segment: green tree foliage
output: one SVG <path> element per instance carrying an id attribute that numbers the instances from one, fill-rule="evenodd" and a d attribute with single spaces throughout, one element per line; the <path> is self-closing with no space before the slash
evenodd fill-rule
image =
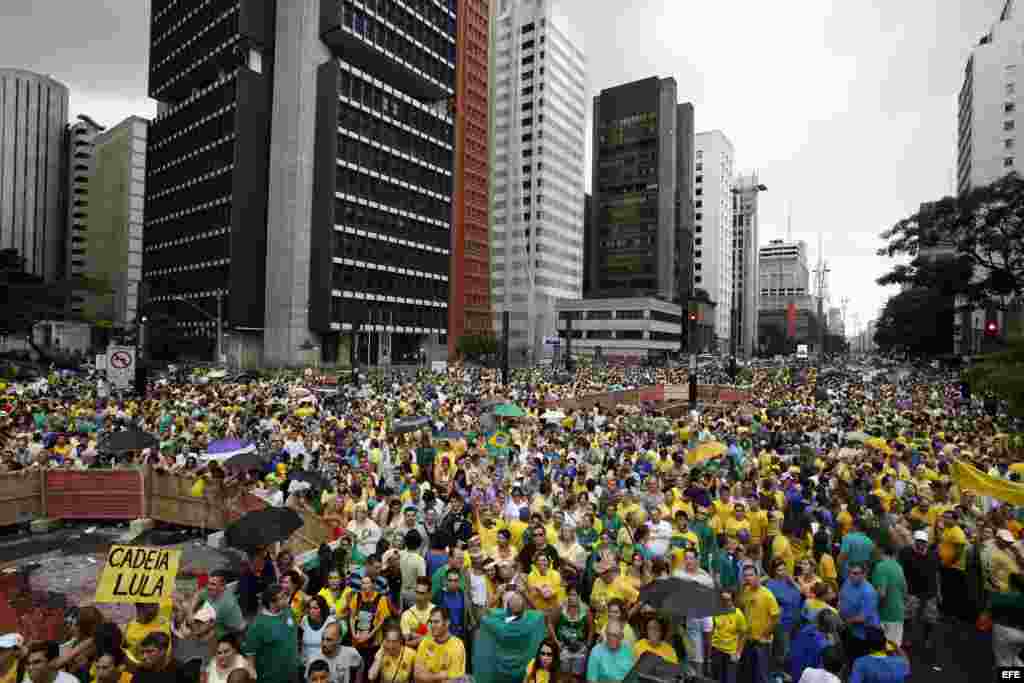
<path id="1" fill-rule="evenodd" d="M 497 338 L 492 334 L 468 334 L 460 337 L 456 344 L 456 348 L 459 354 L 468 360 L 480 360 L 498 353 L 499 346 Z"/>
<path id="2" fill-rule="evenodd" d="M 1024 180 L 1014 172 L 989 185 L 979 187 L 961 197 L 947 197 L 932 203 L 924 204 L 918 212 L 900 221 L 880 236 L 889 243 L 877 253 L 887 257 L 911 256 L 910 264 L 897 266 L 879 280 L 880 284 L 904 284 L 916 287 L 935 288 L 943 277 L 943 268 L 937 268 L 926 258 L 928 249 L 945 248 L 955 254 L 955 271 L 959 276 L 966 272 L 974 276 L 958 278 L 955 293 L 964 295 L 972 303 L 988 302 L 993 298 L 1024 294 Z"/>
<path id="3" fill-rule="evenodd" d="M 952 346 L 955 305 L 953 297 L 935 289 L 919 287 L 900 292 L 888 300 L 877 324 L 874 341 L 884 351 L 907 351 L 914 354 L 937 355 L 952 352 Z"/>
<path id="4" fill-rule="evenodd" d="M 74 292 L 86 291 L 98 293 L 108 293 L 111 289 L 103 283 L 81 278 L 68 279 L 46 284 L 42 278 L 26 271 L 25 261 L 15 249 L 2 249 L 0 253 L 0 332 L 7 334 L 29 334 L 36 323 L 46 320 L 64 319 L 68 310 L 70 298 Z"/>
<path id="5" fill-rule="evenodd" d="M 988 391 L 1008 401 L 1012 412 L 1018 416 L 1024 416 L 1024 334 L 1009 338 L 1006 349 L 982 356 L 979 363 L 970 370 L 969 377 L 973 385 L 981 391 Z"/>

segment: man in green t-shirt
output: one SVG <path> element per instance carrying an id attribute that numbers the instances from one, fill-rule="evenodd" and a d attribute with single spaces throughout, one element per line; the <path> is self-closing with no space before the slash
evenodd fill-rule
<path id="1" fill-rule="evenodd" d="M 887 544 L 878 544 L 880 560 L 873 570 L 871 581 L 878 595 L 879 603 L 878 607 L 880 623 L 888 641 L 898 648 L 902 645 L 903 638 L 905 598 L 907 590 L 907 585 L 902 566 L 894 557 L 891 547 Z"/>
<path id="2" fill-rule="evenodd" d="M 241 650 L 249 660 L 261 683 L 292 683 L 299 678 L 298 628 L 290 609 L 289 596 L 278 584 L 272 584 L 263 593 L 261 599 L 262 610 L 249 627 Z"/>

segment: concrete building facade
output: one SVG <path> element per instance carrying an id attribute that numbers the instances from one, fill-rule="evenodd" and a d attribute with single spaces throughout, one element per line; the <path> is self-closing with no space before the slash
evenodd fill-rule
<path id="1" fill-rule="evenodd" d="M 733 284 L 732 299 L 733 317 L 732 334 L 737 354 L 747 358 L 755 352 L 757 342 L 758 314 L 760 298 L 758 196 L 766 187 L 759 182 L 757 172 L 736 177 L 733 195 L 733 235 L 732 242 L 733 264 Z"/>
<path id="2" fill-rule="evenodd" d="M 571 351 L 573 355 L 591 356 L 598 352 L 605 359 L 634 359 L 673 354 L 678 351 L 681 326 L 683 322 L 683 308 L 678 304 L 651 295 L 619 298 L 607 298 L 559 301 L 557 305 L 559 319 L 558 328 L 560 337 L 567 338 L 570 318 L 572 329 Z"/>
<path id="3" fill-rule="evenodd" d="M 572 41 L 565 19 L 556 11 L 555 0 L 495 0 L 493 117 L 492 216 L 492 289 L 497 331 L 501 333 L 501 313 L 510 313 L 510 349 L 537 359 L 542 352 L 544 337 L 556 334 L 555 304 L 559 299 L 580 299 L 582 292 L 585 163 L 584 159 L 587 89 L 586 60 L 581 46 Z"/>
<path id="4" fill-rule="evenodd" d="M 88 231 L 92 210 L 89 192 L 89 184 L 95 172 L 94 140 L 105 128 L 86 115 L 79 115 L 76 121 L 68 125 L 66 135 L 66 224 L 65 277 L 82 277 L 88 274 Z M 69 313 L 76 317 L 84 315 L 88 294 L 76 291 L 71 297 Z"/>
<path id="5" fill-rule="evenodd" d="M 89 218 L 85 239 L 86 257 L 83 275 L 107 284 L 111 291 L 104 295 L 87 294 L 84 299 L 82 313 L 86 320 L 126 327 L 135 325 L 139 311 L 139 285 L 142 275 L 144 206 L 147 132 L 148 122 L 143 118 L 132 116 L 97 134 L 93 140 L 93 171 L 88 180 Z"/>
<path id="6" fill-rule="evenodd" d="M 728 344 L 732 328 L 733 272 L 733 203 L 732 194 L 734 174 L 735 152 L 731 142 L 719 129 L 695 134 L 694 202 L 695 220 L 693 252 L 694 272 L 693 287 L 704 289 L 716 304 L 715 332 L 720 344 L 724 347 Z"/>
<path id="7" fill-rule="evenodd" d="M 803 241 L 788 242 L 781 240 L 771 240 L 768 244 L 759 248 L 759 258 L 760 270 L 759 274 L 761 310 L 783 309 L 791 301 L 801 301 L 810 296 L 810 273 L 807 260 L 807 244 Z"/>
<path id="8" fill-rule="evenodd" d="M 65 145 L 69 94 L 66 86 L 47 76 L 20 69 L 0 68 L 0 248 L 17 250 L 25 261 L 27 271 L 51 281 L 61 278 L 66 274 L 66 160 Z"/>

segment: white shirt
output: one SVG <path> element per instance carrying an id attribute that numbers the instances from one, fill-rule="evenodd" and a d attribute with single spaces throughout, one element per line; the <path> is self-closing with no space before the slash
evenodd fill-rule
<path id="1" fill-rule="evenodd" d="M 841 680 L 833 674 L 823 669 L 808 668 L 804 670 L 798 683 L 841 683 Z"/>
<path id="2" fill-rule="evenodd" d="M 306 666 L 306 679 L 309 679 L 309 668 L 312 663 L 319 660 L 327 662 L 331 670 L 330 683 L 349 683 L 351 669 L 362 667 L 363 663 L 361 655 L 353 647 L 341 646 L 333 658 L 328 658 L 321 652 L 310 659 Z"/>
<path id="3" fill-rule="evenodd" d="M 656 524 L 648 522 L 648 526 L 651 531 L 651 539 L 648 543 L 648 549 L 656 556 L 664 556 L 667 552 L 670 544 L 673 531 L 672 525 L 668 521 L 662 520 Z"/>

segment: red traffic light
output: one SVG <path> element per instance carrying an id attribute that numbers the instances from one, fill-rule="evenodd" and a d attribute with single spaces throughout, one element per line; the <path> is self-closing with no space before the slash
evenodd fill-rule
<path id="1" fill-rule="evenodd" d="M 995 335 L 998 331 L 998 323 L 994 321 L 989 321 L 986 325 L 986 333 L 990 335 Z"/>
<path id="2" fill-rule="evenodd" d="M 689 315 L 689 319 L 692 321 L 694 321 L 697 319 L 697 315 L 694 313 L 690 313 Z"/>

